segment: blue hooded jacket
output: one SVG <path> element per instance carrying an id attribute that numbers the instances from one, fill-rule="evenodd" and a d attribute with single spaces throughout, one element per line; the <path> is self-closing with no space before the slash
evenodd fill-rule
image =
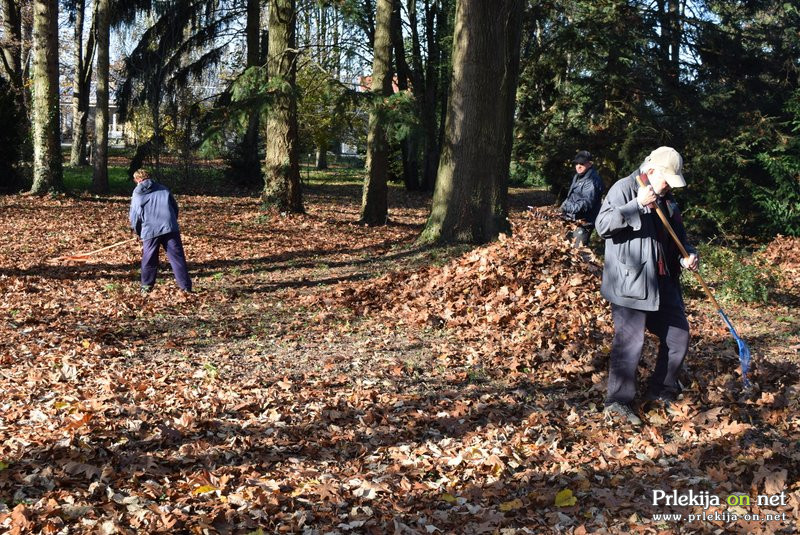
<path id="1" fill-rule="evenodd" d="M 178 205 L 168 188 L 150 179 L 147 179 L 138 184 L 132 195 L 129 217 L 131 227 L 143 241 L 174 232 L 180 232 L 177 220 L 178 214 Z"/>

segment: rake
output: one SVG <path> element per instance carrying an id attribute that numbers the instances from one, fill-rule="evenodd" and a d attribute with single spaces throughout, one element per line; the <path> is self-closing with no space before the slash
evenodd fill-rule
<path id="1" fill-rule="evenodd" d="M 59 257 L 53 258 L 49 261 L 70 260 L 84 260 L 93 255 L 102 251 L 117 247 L 124 244 L 131 242 L 137 239 L 136 237 L 128 239 L 98 249 L 93 251 L 71 255 L 67 255 Z"/>
<path id="2" fill-rule="evenodd" d="M 750 349 L 746 343 L 738 334 L 735 328 L 706 283 L 701 274 L 697 271 L 693 271 L 693 273 L 704 290 L 709 299 L 726 325 L 738 346 L 738 354 L 741 368 L 743 384 L 745 389 L 751 387 L 747 375 L 750 367 L 751 357 Z M 669 233 L 684 258 L 689 258 L 689 254 L 676 234 L 658 203 L 654 203 L 655 209 L 665 228 Z M 637 181 L 640 186 L 645 187 L 640 177 L 637 177 Z"/>

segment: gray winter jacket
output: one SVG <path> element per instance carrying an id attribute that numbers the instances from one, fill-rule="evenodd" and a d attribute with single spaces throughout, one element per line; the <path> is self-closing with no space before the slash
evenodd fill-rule
<path id="1" fill-rule="evenodd" d="M 165 186 L 148 179 L 138 184 L 132 195 L 129 217 L 131 228 L 144 240 L 179 231 L 177 219 L 178 215 L 178 205 L 171 193 Z"/>
<path id="2" fill-rule="evenodd" d="M 680 274 L 680 253 L 668 234 L 659 243 L 658 228 L 662 225 L 656 212 L 648 208 L 640 210 L 637 200 L 638 185 L 635 178 L 639 175 L 638 171 L 616 182 L 610 189 L 602 205 L 595 223 L 598 234 L 605 239 L 604 270 L 600 293 L 611 303 L 643 311 L 654 311 L 659 309 L 658 250 L 662 249 L 666 267 L 670 275 L 677 281 Z M 695 249 L 687 243 L 685 230 L 674 198 L 669 194 L 665 197 L 661 207 L 667 209 L 671 226 L 689 253 L 696 253 Z"/>

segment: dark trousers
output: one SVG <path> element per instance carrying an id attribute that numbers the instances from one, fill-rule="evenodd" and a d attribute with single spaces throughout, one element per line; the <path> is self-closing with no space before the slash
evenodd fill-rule
<path id="1" fill-rule="evenodd" d="M 615 332 L 611 350 L 607 397 L 606 404 L 617 402 L 630 405 L 636 395 L 637 377 L 637 369 L 641 356 L 646 328 L 660 339 L 655 369 L 650 376 L 646 397 L 652 399 L 657 397 L 674 398 L 680 393 L 678 378 L 689 344 L 689 326 L 687 321 L 678 283 L 669 277 L 661 277 L 659 283 L 660 306 L 658 311 L 647 312 L 612 304 L 612 313 Z"/>
<path id="2" fill-rule="evenodd" d="M 191 291 L 192 287 L 188 272 L 183 246 L 179 232 L 174 232 L 150 239 L 143 240 L 142 245 L 141 276 L 141 282 L 142 286 L 152 287 L 155 283 L 159 266 L 159 249 L 163 246 L 165 250 L 178 286 L 184 290 Z"/>
<path id="3" fill-rule="evenodd" d="M 571 233 L 571 237 L 573 242 L 573 247 L 588 246 L 592 232 L 594 229 L 594 224 L 583 224 L 578 227 Z"/>

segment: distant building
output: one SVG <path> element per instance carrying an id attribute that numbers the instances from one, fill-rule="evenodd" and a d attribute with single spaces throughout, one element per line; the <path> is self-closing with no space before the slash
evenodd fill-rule
<path id="1" fill-rule="evenodd" d="M 118 107 L 115 103 L 109 102 L 109 143 L 116 145 L 124 145 L 126 142 L 126 124 L 118 120 Z M 72 102 L 62 102 L 60 107 L 61 111 L 61 136 L 62 142 L 71 143 L 73 130 L 74 126 L 73 121 L 73 111 Z M 87 123 L 87 137 L 91 140 L 94 136 L 96 102 L 91 101 L 89 105 L 89 115 Z"/>

